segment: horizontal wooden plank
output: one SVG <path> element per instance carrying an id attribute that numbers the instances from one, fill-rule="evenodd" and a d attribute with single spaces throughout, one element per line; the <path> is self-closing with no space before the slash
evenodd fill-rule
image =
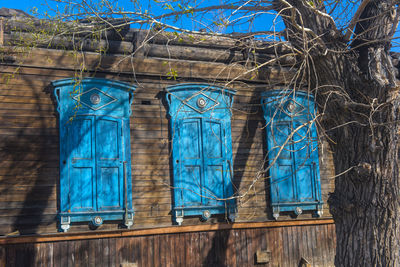
<path id="1" fill-rule="evenodd" d="M 231 49 L 218 49 L 202 48 L 190 46 L 159 45 L 155 44 L 145 44 L 142 49 L 145 56 L 149 57 L 153 57 L 169 59 L 191 60 L 196 61 L 216 62 L 231 63 L 245 63 L 246 58 L 242 52 Z"/>
<path id="2" fill-rule="evenodd" d="M 91 53 L 84 53 L 84 58 L 80 53 L 74 56 L 67 52 L 47 49 L 41 49 L 33 49 L 30 53 L 35 56 L 21 56 L 17 53 L 13 54 L 16 56 L 18 65 L 27 66 L 32 66 L 62 69 L 77 69 L 84 61 L 89 70 L 96 70 L 113 72 L 118 73 L 130 73 L 134 71 L 138 75 L 142 74 L 149 75 L 166 76 L 171 68 L 177 71 L 179 77 L 196 77 L 216 79 L 228 79 L 237 78 L 240 80 L 262 80 L 270 82 L 274 80 L 279 81 L 290 79 L 293 74 L 288 69 L 280 68 L 282 69 L 266 68 L 263 72 L 251 71 L 239 65 L 228 66 L 217 63 L 207 63 L 173 60 L 168 60 L 168 64 L 163 64 L 165 60 L 142 58 L 136 58 L 108 56 L 101 56 Z M 12 56 L 13 51 L 8 51 Z"/>
<path id="3" fill-rule="evenodd" d="M 38 209 L 53 208 L 57 208 L 57 202 L 52 199 L 41 200 L 29 201 L 19 200 L 21 201 L 14 200 L 6 202 L 1 202 L 0 200 L 0 209 L 13 209 L 20 210 L 25 208 L 27 209 L 34 208 Z"/>
<path id="4" fill-rule="evenodd" d="M 79 240 L 120 237 L 155 235 L 180 233 L 203 232 L 236 229 L 277 228 L 278 227 L 296 226 L 334 224 L 332 219 L 326 219 L 320 220 L 316 219 L 314 220 L 301 220 L 261 222 L 253 222 L 226 224 L 227 223 L 209 224 L 199 225 L 177 226 L 146 229 L 125 230 L 96 232 L 74 233 L 62 233 L 43 235 L 12 237 L 0 237 L 0 244 L 3 245 L 9 244 L 32 243 L 48 242 L 74 240 Z"/>

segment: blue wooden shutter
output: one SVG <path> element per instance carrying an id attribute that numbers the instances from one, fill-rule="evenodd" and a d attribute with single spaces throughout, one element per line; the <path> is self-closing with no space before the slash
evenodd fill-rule
<path id="1" fill-rule="evenodd" d="M 172 159 L 174 171 L 174 201 L 173 208 L 176 221 L 181 224 L 183 216 L 190 215 L 204 215 L 204 211 L 210 214 L 222 214 L 229 213 L 233 216 L 235 212 L 234 200 L 225 200 L 233 195 L 231 171 L 232 157 L 230 111 L 234 92 L 230 90 L 203 84 L 183 84 L 167 88 L 167 101 L 168 99 L 172 142 Z"/>
<path id="2" fill-rule="evenodd" d="M 267 139 L 270 181 L 271 203 L 273 210 L 274 217 L 278 219 L 280 211 L 293 211 L 297 214 L 301 214 L 303 210 L 315 210 L 319 217 L 322 213 L 322 206 L 319 170 L 318 148 L 317 143 L 317 134 L 314 121 L 315 115 L 315 109 L 313 97 L 303 92 L 298 92 L 285 95 L 282 91 L 273 91 L 265 92 L 262 96 L 262 104 L 264 112 L 264 117 L 266 121 L 266 132 Z"/>
<path id="3" fill-rule="evenodd" d="M 132 93 L 135 88 L 125 83 L 102 79 L 86 78 L 78 83 L 71 79 L 61 80 L 53 82 L 60 116 L 60 209 L 59 213 L 61 230 L 67 231 L 71 222 L 92 221 L 96 224 L 101 224 L 103 220 L 124 220 L 125 225 L 130 226 L 133 222 L 131 175 L 130 164 L 130 136 L 129 125 L 130 107 L 132 99 Z"/>

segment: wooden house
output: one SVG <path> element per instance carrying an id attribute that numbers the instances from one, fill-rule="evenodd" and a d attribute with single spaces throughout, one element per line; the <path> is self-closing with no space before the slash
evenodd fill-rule
<path id="1" fill-rule="evenodd" d="M 99 38 L 67 37 L 43 41 L 29 47 L 35 29 L 51 28 L 48 22 L 36 20 L 28 24 L 18 18 L 8 16 L 4 8 L 1 28 L 0 97 L 0 266 L 333 266 L 335 251 L 335 230 L 327 202 L 328 194 L 333 191 L 334 173 L 332 159 L 327 142 L 318 136 L 314 120 L 317 112 L 312 95 L 302 92 L 288 92 L 286 86 L 295 73 L 291 66 L 295 60 L 289 47 L 243 38 L 182 35 L 124 28 L 121 32 L 104 31 Z M 260 67 L 256 65 L 278 58 L 276 65 Z"/>

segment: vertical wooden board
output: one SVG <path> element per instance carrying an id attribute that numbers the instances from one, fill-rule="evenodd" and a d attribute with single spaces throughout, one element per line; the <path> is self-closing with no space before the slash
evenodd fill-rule
<path id="1" fill-rule="evenodd" d="M 194 257 L 195 261 L 195 266 L 201 266 L 201 264 L 200 264 L 202 260 L 200 249 L 200 233 L 198 232 L 196 232 L 194 236 L 195 253 Z"/>
<path id="2" fill-rule="evenodd" d="M 290 228 L 288 227 L 283 227 L 282 230 L 283 235 L 284 239 L 284 244 L 285 262 L 286 266 L 290 266 L 292 257 L 293 250 L 292 241 L 290 233 Z"/>
<path id="3" fill-rule="evenodd" d="M 240 244 L 240 249 L 237 258 L 237 266 L 246 266 L 248 265 L 247 258 L 247 246 L 246 233 L 246 229 L 238 229 L 237 232 L 238 242 L 236 243 Z"/>
<path id="4" fill-rule="evenodd" d="M 186 260 L 185 248 L 186 248 L 185 238 L 185 234 L 183 233 L 179 233 L 179 239 L 175 240 L 178 242 L 176 244 L 178 249 L 177 252 L 177 266 L 185 266 Z"/>
<path id="5" fill-rule="evenodd" d="M 143 243 L 144 237 L 132 237 L 134 238 L 129 238 L 129 244 L 128 249 L 129 257 L 130 262 L 135 263 L 137 263 L 139 267 L 140 265 L 140 263 L 144 260 L 145 260 L 144 256 L 142 254 L 142 249 L 145 248 L 145 244 Z"/>
<path id="6" fill-rule="evenodd" d="M 272 257 L 272 262 L 274 263 L 270 265 L 275 266 L 282 266 L 283 256 L 283 242 L 282 238 L 281 229 L 279 228 L 271 228 L 270 231 L 272 231 L 271 237 L 274 241 L 273 242 L 274 246 L 273 253 L 272 255 L 276 255 Z"/>
<path id="7" fill-rule="evenodd" d="M 95 240 L 91 239 L 93 240 L 88 240 L 88 266 L 91 267 L 95 267 L 96 265 L 96 240 Z"/>
<path id="8" fill-rule="evenodd" d="M 168 243 L 168 235 L 160 235 L 158 236 L 159 240 L 159 266 L 165 266 L 167 265 L 166 261 L 167 255 L 166 246 Z"/>
<path id="9" fill-rule="evenodd" d="M 247 249 L 246 261 L 248 266 L 253 266 L 254 262 L 254 258 L 253 254 L 255 253 L 254 250 L 253 229 L 245 229 L 246 233 L 246 237 Z M 267 248 L 269 247 L 268 244 L 268 239 L 266 239 L 267 244 Z"/>
<path id="10" fill-rule="evenodd" d="M 310 230 L 310 238 L 312 245 L 313 250 L 313 254 L 314 264 L 317 266 L 324 266 L 324 262 L 322 258 L 321 257 L 321 248 L 319 243 L 318 236 L 316 233 L 315 228 L 315 226 L 313 226 Z"/>
<path id="11" fill-rule="evenodd" d="M 89 244 L 90 240 L 82 240 L 81 245 L 81 249 L 80 254 L 81 252 L 81 258 L 82 266 L 89 266 Z"/>
<path id="12" fill-rule="evenodd" d="M 331 265 L 332 259 L 331 260 L 333 252 L 334 251 L 332 251 L 330 235 L 328 227 L 330 226 L 327 224 L 325 225 L 320 225 L 324 228 L 325 236 L 325 247 L 326 251 L 325 256 L 326 264 L 327 266 Z"/>
<path id="13" fill-rule="evenodd" d="M 110 253 L 109 242 L 109 238 L 104 238 L 100 240 L 102 240 L 103 256 L 103 266 L 110 266 Z"/>
<path id="14" fill-rule="evenodd" d="M 226 256 L 228 237 L 229 239 L 229 233 L 226 233 L 229 231 L 223 230 L 221 231 L 217 231 L 215 237 L 216 250 L 215 251 L 215 256 L 217 260 L 217 264 L 218 264 L 221 266 L 226 266 L 227 264 L 227 260 Z"/>
<path id="15" fill-rule="evenodd" d="M 36 266 L 47 266 L 47 264 L 46 259 L 47 261 L 46 252 L 46 244 L 40 243 L 36 243 L 38 244 L 35 244 L 36 251 L 36 255 L 38 255 L 37 260 L 38 258 L 38 265 Z"/>
<path id="16" fill-rule="evenodd" d="M 209 253 L 209 260 L 208 264 L 214 264 L 215 266 L 222 265 L 224 264 L 219 260 L 221 260 L 219 246 L 220 235 L 220 231 L 215 231 L 210 241 L 210 242 L 212 246 Z"/>
<path id="17" fill-rule="evenodd" d="M 266 250 L 271 252 L 271 257 L 272 259 L 276 259 L 276 247 L 274 235 L 274 228 L 268 228 L 270 229 L 265 229 L 264 236 L 264 237 L 266 241 Z M 251 253 L 254 254 L 255 252 Z M 249 230 L 248 233 L 249 235 Z M 254 259 L 254 256 L 253 257 Z"/>
<path id="18" fill-rule="evenodd" d="M 15 246 L 11 245 L 7 245 L 9 246 L 6 246 L 6 266 L 15 266 L 16 264 L 15 259 L 16 261 L 16 255 Z"/>
<path id="19" fill-rule="evenodd" d="M 174 266 L 172 264 L 171 258 L 174 252 L 174 249 L 172 245 L 172 234 L 168 234 L 170 235 L 165 235 L 164 238 L 163 248 L 161 252 L 165 254 L 165 266 L 168 267 Z"/>
<path id="20" fill-rule="evenodd" d="M 294 227 L 287 227 L 286 230 L 287 230 L 288 238 L 288 242 L 290 247 L 289 258 L 289 266 L 293 266 L 298 265 L 296 254 L 296 252 L 298 244 L 296 243 L 296 239 L 294 231 Z"/>
<path id="21" fill-rule="evenodd" d="M 103 253 L 102 240 L 100 239 L 95 239 L 93 243 L 95 251 L 95 266 L 102 266 L 104 265 L 103 258 Z"/>
<path id="22" fill-rule="evenodd" d="M 81 266 L 82 264 L 82 256 L 81 252 L 82 248 L 82 240 L 73 240 L 75 241 L 70 241 L 74 243 L 74 248 L 72 252 L 74 260 L 74 266 Z"/>
<path id="23" fill-rule="evenodd" d="M 190 244 L 191 248 L 190 257 L 190 266 L 199 266 L 200 259 L 199 256 L 199 233 L 197 232 L 193 232 L 189 234 L 190 236 Z"/>
<path id="24" fill-rule="evenodd" d="M 334 261 L 334 257 L 336 252 L 336 238 L 335 225 L 333 224 L 329 224 L 331 225 L 328 225 L 329 236 L 330 240 L 331 252 L 332 262 Z"/>
<path id="25" fill-rule="evenodd" d="M 226 231 L 226 233 L 224 237 L 223 236 L 223 240 L 227 240 L 225 242 L 226 246 L 225 247 L 225 251 L 226 251 L 224 256 L 225 258 L 226 266 L 235 266 L 236 264 L 237 258 L 237 254 L 236 252 L 238 248 L 239 244 L 236 243 L 234 231 L 232 230 L 228 231 Z M 223 245 L 225 244 L 221 244 L 221 247 L 225 246 Z M 222 239 L 221 242 L 223 242 Z"/>
<path id="26" fill-rule="evenodd" d="M 54 265 L 52 266 L 56 267 L 60 267 L 61 266 L 60 257 L 61 256 L 60 253 L 60 242 L 54 242 L 53 245 L 53 259 L 52 261 Z"/>
<path id="27" fill-rule="evenodd" d="M 201 266 L 210 266 L 210 259 L 209 259 L 211 251 L 212 246 L 211 242 L 212 238 L 209 237 L 213 235 L 211 234 L 214 232 L 200 232 L 199 240 L 200 244 L 199 251 L 200 249 Z"/>
<path id="28" fill-rule="evenodd" d="M 67 267 L 68 265 L 68 241 L 63 241 L 59 242 L 59 248 L 60 266 L 63 267 Z"/>
<path id="29" fill-rule="evenodd" d="M 252 237 L 251 239 L 253 251 L 249 256 L 251 260 L 251 263 L 254 263 L 255 261 L 255 255 L 256 251 L 260 249 L 260 243 L 261 241 L 259 236 L 260 234 L 260 229 L 256 228 L 251 230 L 252 232 Z"/>
<path id="30" fill-rule="evenodd" d="M 299 242 L 298 238 L 297 231 L 299 231 L 299 227 L 297 226 L 292 226 L 294 227 L 289 227 L 289 231 L 291 238 L 293 250 L 292 255 L 292 262 L 293 266 L 297 266 L 298 265 L 300 261 L 299 250 L 300 248 L 303 244 Z"/>
<path id="31" fill-rule="evenodd" d="M 123 262 L 122 253 L 122 246 L 123 240 L 126 238 L 115 238 L 115 260 L 114 262 L 115 266 L 121 266 L 119 265 Z"/>
<path id="32" fill-rule="evenodd" d="M 34 266 L 39 266 L 41 262 L 41 256 L 39 252 L 38 244 L 36 243 L 34 244 L 32 244 L 32 251 L 33 255 L 35 255 L 33 259 L 33 261 L 32 261 Z"/>
<path id="33" fill-rule="evenodd" d="M 321 246 L 324 253 L 323 254 L 323 255 L 325 266 L 327 266 L 329 262 L 329 250 L 328 237 L 328 233 L 326 230 L 326 226 L 328 225 L 319 225 L 318 228 L 317 232 L 320 236 L 321 234 Z"/>
<path id="34" fill-rule="evenodd" d="M 75 242 L 73 241 L 67 241 L 67 247 L 68 251 L 67 256 L 67 266 L 75 266 L 75 257 L 74 253 L 75 249 Z"/>
<path id="35" fill-rule="evenodd" d="M 333 264 L 335 252 L 335 243 L 334 236 L 335 234 L 334 229 L 334 225 L 332 224 L 328 225 L 327 224 L 328 238 L 328 242 L 330 254 L 330 264 L 334 265 Z"/>
<path id="36" fill-rule="evenodd" d="M 176 256 L 178 252 L 178 248 L 176 246 L 176 238 L 177 240 L 179 236 L 176 234 L 171 234 L 170 236 L 169 234 L 170 251 L 170 258 L 171 266 L 177 266 L 177 256 Z"/>
<path id="37" fill-rule="evenodd" d="M 219 246 L 221 251 L 221 255 L 223 255 L 223 258 L 221 259 L 221 263 L 223 263 L 227 266 L 236 266 L 237 262 L 241 261 L 240 260 L 240 248 L 241 250 L 240 237 L 239 230 L 223 230 L 225 231 L 221 231 L 221 239 L 219 243 Z M 232 246 L 233 248 L 233 252 L 232 257 L 228 257 L 228 251 L 230 251 L 231 244 L 234 244 L 231 242 L 236 242 L 236 246 Z"/>
<path id="38" fill-rule="evenodd" d="M 115 266 L 116 262 L 116 257 L 117 259 L 116 252 L 116 238 L 109 238 L 109 265 L 112 266 L 110 267 Z"/>
<path id="39" fill-rule="evenodd" d="M 314 266 L 318 266 L 319 260 L 315 255 L 315 246 L 316 242 L 313 238 L 312 234 L 313 228 L 314 227 L 311 226 L 307 227 L 306 235 L 308 251 L 309 251 L 309 255 L 311 262 L 313 265 Z"/>
<path id="40" fill-rule="evenodd" d="M 0 266 L 6 266 L 6 246 L 0 246 Z"/>
<path id="41" fill-rule="evenodd" d="M 323 266 L 326 266 L 327 262 L 326 261 L 326 253 L 327 249 L 326 242 L 326 234 L 324 230 L 324 225 L 318 225 L 314 227 L 314 232 L 316 236 L 317 244 L 318 250 L 319 248 L 319 257 L 321 258 Z"/>
<path id="42" fill-rule="evenodd" d="M 219 256 L 219 243 L 218 241 L 220 237 L 219 231 L 215 231 L 211 237 L 210 238 L 211 247 L 208 256 L 209 254 L 209 260 L 208 264 L 215 264 L 213 265 L 221 264 Z"/>
<path id="43" fill-rule="evenodd" d="M 309 226 L 303 226 L 302 228 L 301 226 L 301 230 L 299 233 L 299 239 L 302 244 L 302 249 L 300 255 L 300 256 L 305 258 L 307 260 L 312 264 L 312 259 L 311 255 L 310 248 L 307 237 L 307 233 L 309 229 Z"/>
<path id="44" fill-rule="evenodd" d="M 121 256 L 120 259 L 120 263 L 130 263 L 138 260 L 137 259 L 137 258 L 140 253 L 140 249 L 139 252 L 133 247 L 132 242 L 139 238 L 129 237 L 123 237 L 125 238 L 121 238 L 121 247 L 120 252 Z"/>
<path id="45" fill-rule="evenodd" d="M 249 246 L 247 235 L 247 229 L 241 229 L 240 232 L 241 240 L 244 245 L 242 246 L 244 246 L 242 250 L 241 256 L 242 262 L 245 264 L 242 266 L 250 266 L 250 263 L 248 262 Z M 264 238 L 265 240 L 265 236 L 264 234 Z M 240 266 L 239 264 L 238 266 Z M 266 243 L 266 240 L 265 241 Z"/>
<path id="46" fill-rule="evenodd" d="M 30 248 L 25 245 L 27 244 L 20 244 L 15 246 L 15 255 L 19 255 L 15 260 L 15 266 L 22 266 L 31 265 L 34 263 L 30 261 L 30 257 L 34 254 L 27 249 Z M 9 264 L 5 265 L 1 265 L 4 266 L 13 266 Z"/>
<path id="47" fill-rule="evenodd" d="M 280 262 L 281 266 L 287 266 L 288 262 L 287 261 L 288 256 L 287 239 L 287 235 L 284 227 L 279 227 L 278 229 L 277 227 L 278 233 L 278 235 L 281 241 L 280 244 L 280 248 L 281 258 L 279 264 Z"/>
<path id="48" fill-rule="evenodd" d="M 158 235 L 154 235 L 153 237 L 152 235 L 153 243 L 153 248 L 152 252 L 153 256 L 152 258 L 153 262 L 153 266 L 161 266 L 160 263 L 161 254 L 160 253 L 160 236 Z"/>
<path id="49" fill-rule="evenodd" d="M 191 256 L 192 252 L 191 241 L 191 236 L 190 238 L 191 233 L 184 233 L 184 249 L 185 259 L 184 266 L 191 266 Z"/>
<path id="50" fill-rule="evenodd" d="M 205 260 L 203 261 L 205 266 L 212 266 L 212 264 L 215 264 L 215 255 L 216 251 L 215 242 L 215 238 L 217 234 L 217 232 L 211 231 L 213 232 L 208 232 L 207 235 L 206 240 L 209 242 L 205 245 L 204 250 L 205 256 Z"/>
<path id="51" fill-rule="evenodd" d="M 147 252 L 148 258 L 147 256 L 148 266 L 155 266 L 154 263 L 154 258 L 155 254 L 154 247 L 155 239 L 154 241 L 154 236 L 146 236 L 146 237 L 148 241 L 148 247 Z"/>
<path id="52" fill-rule="evenodd" d="M 243 248 L 243 244 L 241 243 L 240 236 L 240 229 L 236 229 L 238 230 L 234 230 L 226 231 L 226 233 L 227 243 L 229 239 L 230 240 L 232 241 L 227 244 L 226 250 L 229 251 L 231 246 L 233 249 L 233 254 L 231 258 L 226 257 L 226 262 L 229 263 L 228 266 L 234 266 L 239 265 L 239 267 L 242 263 L 241 255 L 241 251 Z"/>
<path id="53" fill-rule="evenodd" d="M 138 239 L 139 244 L 140 252 L 138 255 L 137 264 L 140 266 L 148 266 L 148 260 L 147 255 L 148 257 L 148 251 L 149 247 L 148 244 L 148 240 L 146 237 L 140 236 Z"/>
<path id="54" fill-rule="evenodd" d="M 269 229 L 265 228 L 262 228 L 261 230 L 260 228 L 259 235 L 260 249 L 265 250 L 267 249 L 267 243 L 265 237 L 265 232 Z"/>
<path id="55" fill-rule="evenodd" d="M 50 267 L 53 267 L 54 265 L 53 259 L 54 251 L 54 243 L 44 243 L 45 247 L 44 253 L 46 254 L 46 265 Z"/>

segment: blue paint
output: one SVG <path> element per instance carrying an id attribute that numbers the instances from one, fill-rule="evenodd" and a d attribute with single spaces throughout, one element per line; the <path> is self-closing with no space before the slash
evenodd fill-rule
<path id="1" fill-rule="evenodd" d="M 293 92 L 286 94 L 282 91 L 275 90 L 262 93 L 262 105 L 264 112 L 264 116 L 266 123 L 266 141 L 268 149 L 267 156 L 269 163 L 271 202 L 275 219 L 279 217 L 279 213 L 283 211 L 293 211 L 298 214 L 305 210 L 315 210 L 319 217 L 322 213 L 322 207 L 318 151 L 317 133 L 314 121 L 316 114 L 316 110 L 313 96 L 309 95 L 304 92 Z"/>
<path id="2" fill-rule="evenodd" d="M 104 220 L 133 220 L 131 173 L 129 117 L 131 112 L 130 107 L 135 87 L 126 83 L 103 79 L 87 78 L 78 83 L 72 79 L 54 81 L 55 93 L 58 104 L 60 131 L 60 207 L 59 215 L 61 224 L 68 230 L 69 226 L 62 221 L 76 222 L 92 221 L 95 216 L 99 216 Z"/>
<path id="3" fill-rule="evenodd" d="M 231 108 L 235 91 L 205 84 L 181 84 L 167 88 L 167 99 L 169 106 L 170 126 L 172 141 L 172 158 L 174 173 L 174 202 L 173 207 L 175 219 L 193 215 L 202 215 L 204 211 L 208 211 L 212 214 L 220 214 L 229 213 L 233 215 L 235 211 L 235 200 L 223 200 L 233 195 L 232 180 L 232 165 Z"/>

